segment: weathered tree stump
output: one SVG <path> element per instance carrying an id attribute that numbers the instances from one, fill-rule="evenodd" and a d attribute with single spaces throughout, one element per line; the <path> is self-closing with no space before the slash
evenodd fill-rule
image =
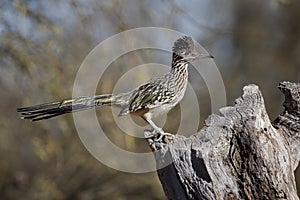
<path id="1" fill-rule="evenodd" d="M 298 165 L 300 157 L 300 83 L 282 82 L 278 87 L 285 94 L 284 110 L 272 124 L 266 112 L 263 98 L 261 93 L 256 85 L 245 86 L 243 96 L 237 99 L 233 107 L 225 107 L 220 110 L 221 115 L 212 114 L 206 121 L 204 129 L 188 138 L 177 134 L 171 143 L 156 142 L 150 139 L 148 141 L 153 151 L 163 149 L 165 151 L 156 151 L 156 159 L 158 167 L 172 158 L 173 163 L 157 171 L 166 195 L 169 199 L 254 199 L 299 199 L 297 195 L 294 171 Z"/>

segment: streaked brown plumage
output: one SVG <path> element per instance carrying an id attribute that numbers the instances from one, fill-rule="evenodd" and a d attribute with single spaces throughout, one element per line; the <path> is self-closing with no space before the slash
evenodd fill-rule
<path id="1" fill-rule="evenodd" d="M 33 121 L 36 121 L 50 118 L 67 113 L 89 109 L 90 109 L 96 106 L 107 105 L 114 105 L 122 107 L 122 109 L 119 115 L 134 114 L 141 116 L 144 119 L 154 128 L 154 130 L 160 134 L 160 138 L 165 135 L 170 135 L 154 124 L 152 118 L 156 116 L 167 112 L 182 100 L 185 93 L 188 81 L 188 66 L 190 61 L 203 58 L 214 58 L 208 54 L 201 54 L 195 49 L 193 41 L 191 37 L 185 36 L 177 40 L 176 40 L 172 49 L 173 54 L 171 70 L 167 73 L 155 78 L 150 79 L 149 81 L 130 92 L 118 94 L 107 94 L 90 97 L 81 97 L 74 99 L 38 105 L 36 106 L 22 108 L 18 108 L 17 111 L 21 113 L 23 119 L 29 119 Z"/>

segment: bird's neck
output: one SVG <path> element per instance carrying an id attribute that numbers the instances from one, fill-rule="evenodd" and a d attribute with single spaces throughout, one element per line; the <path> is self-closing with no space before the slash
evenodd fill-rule
<path id="1" fill-rule="evenodd" d="M 176 54 L 173 54 L 172 64 L 171 69 L 171 73 L 179 77 L 185 77 L 187 80 L 188 74 L 188 67 L 189 63 L 181 57 Z"/>

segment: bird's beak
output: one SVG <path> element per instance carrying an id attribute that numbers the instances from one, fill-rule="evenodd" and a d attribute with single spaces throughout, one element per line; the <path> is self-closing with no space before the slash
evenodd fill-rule
<path id="1" fill-rule="evenodd" d="M 194 59 L 192 60 L 199 60 L 209 58 L 214 58 L 214 56 L 208 53 L 198 53 L 198 52 L 194 54 Z"/>
<path id="2" fill-rule="evenodd" d="M 214 58 L 214 56 L 208 53 L 206 54 L 199 54 L 198 57 L 200 59 L 210 58 Z"/>
<path id="3" fill-rule="evenodd" d="M 191 55 L 189 60 L 191 61 L 200 60 L 208 58 L 214 58 L 214 56 L 208 53 L 201 53 L 195 49 L 194 49 L 192 53 L 192 55 Z"/>

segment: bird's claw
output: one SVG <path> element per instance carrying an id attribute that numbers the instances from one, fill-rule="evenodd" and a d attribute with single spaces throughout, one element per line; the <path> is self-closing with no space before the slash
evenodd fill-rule
<path id="1" fill-rule="evenodd" d="M 170 139 L 170 138 L 173 139 L 174 135 L 170 133 L 168 133 L 165 132 L 157 134 L 160 136 L 156 139 L 154 140 L 157 141 L 158 141 L 158 142 L 163 140 L 164 137 Z"/>
<path id="2" fill-rule="evenodd" d="M 149 131 L 150 130 L 146 130 L 145 133 L 145 138 L 147 139 L 151 139 L 156 142 L 163 142 L 161 141 L 168 143 L 173 140 L 174 135 L 170 133 L 163 132 L 159 132 L 155 130 Z"/>

